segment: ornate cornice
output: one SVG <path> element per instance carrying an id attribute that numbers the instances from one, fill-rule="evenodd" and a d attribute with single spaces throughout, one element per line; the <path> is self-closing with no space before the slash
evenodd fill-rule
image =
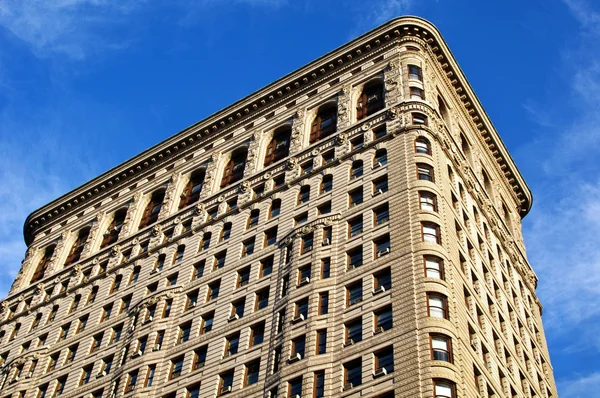
<path id="1" fill-rule="evenodd" d="M 36 231 L 54 221 L 64 219 L 83 204 L 106 196 L 138 176 L 150 171 L 222 137 L 236 128 L 247 126 L 251 118 L 270 112 L 295 96 L 311 88 L 318 82 L 322 82 L 357 62 L 379 53 L 382 48 L 397 39 L 408 36 L 417 37 L 429 45 L 432 52 L 446 74 L 452 87 L 456 90 L 463 104 L 489 148 L 520 202 L 519 212 L 523 216 L 530 210 L 532 198 L 531 193 L 474 93 L 440 34 L 431 23 L 416 17 L 399 17 L 377 28 L 289 74 L 251 95 L 238 101 L 225 109 L 189 127 L 122 164 L 106 172 L 89 182 L 57 199 L 29 215 L 25 222 L 24 233 L 26 244 L 30 244 Z"/>

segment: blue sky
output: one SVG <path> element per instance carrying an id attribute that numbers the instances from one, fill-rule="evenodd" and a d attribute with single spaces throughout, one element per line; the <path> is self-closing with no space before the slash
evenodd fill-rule
<path id="1" fill-rule="evenodd" d="M 0 297 L 5 297 L 25 251 L 21 232 L 24 218 L 35 209 L 145 149 L 393 17 L 410 13 L 426 18 L 438 26 L 534 193 L 533 209 L 523 222 L 529 260 L 540 278 L 538 293 L 544 306 L 544 322 L 561 398 L 588 397 L 600 382 L 600 316 L 600 174 L 600 4 L 594 0 L 464 1 L 432 0 L 0 0 Z"/>

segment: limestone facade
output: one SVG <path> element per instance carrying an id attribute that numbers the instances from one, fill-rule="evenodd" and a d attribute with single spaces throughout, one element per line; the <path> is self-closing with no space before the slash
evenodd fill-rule
<path id="1" fill-rule="evenodd" d="M 557 397 L 541 319 L 541 305 L 535 294 L 536 277 L 526 258 L 520 222 L 531 206 L 531 194 L 438 31 L 430 23 L 412 16 L 390 21 L 209 118 L 190 127 L 33 213 L 26 221 L 25 238 L 29 248 L 9 295 L 0 304 L 0 397 L 214 397 L 223 395 L 233 397 Z"/>

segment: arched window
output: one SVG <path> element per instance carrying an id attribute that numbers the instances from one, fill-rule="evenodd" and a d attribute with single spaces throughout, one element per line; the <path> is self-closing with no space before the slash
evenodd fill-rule
<path id="1" fill-rule="evenodd" d="M 376 151 L 373 163 L 373 167 L 375 168 L 383 166 L 387 164 L 387 151 L 385 148 L 381 148 Z"/>
<path id="2" fill-rule="evenodd" d="M 356 160 L 352 163 L 350 171 L 350 177 L 351 179 L 361 177 L 363 174 L 363 161 L 361 160 Z"/>
<path id="3" fill-rule="evenodd" d="M 383 93 L 383 83 L 379 81 L 377 81 L 366 84 L 357 103 L 357 120 L 360 120 L 375 113 L 384 108 Z"/>
<path id="4" fill-rule="evenodd" d="M 431 155 L 431 148 L 429 140 L 423 137 L 418 137 L 415 141 L 415 152 L 417 153 Z"/>
<path id="5" fill-rule="evenodd" d="M 120 230 L 121 230 L 126 217 L 127 212 L 127 208 L 117 210 L 114 214 L 113 219 L 104 233 L 104 237 L 100 246 L 101 249 L 117 241 Z"/>
<path id="6" fill-rule="evenodd" d="M 220 241 L 228 240 L 230 237 L 232 227 L 232 223 L 230 222 L 224 224 L 222 229 L 221 230 L 219 240 Z"/>
<path id="7" fill-rule="evenodd" d="M 52 257 L 55 249 L 55 245 L 51 245 L 46 248 L 44 252 L 44 255 L 38 264 L 34 273 L 31 279 L 30 283 L 34 283 L 40 280 L 44 277 L 45 272 Z"/>
<path id="8" fill-rule="evenodd" d="M 247 149 L 243 148 L 233 152 L 230 159 L 225 168 L 223 173 L 223 177 L 221 183 L 221 188 L 223 188 L 238 181 L 242 179 L 244 173 L 246 158 L 247 160 Z"/>
<path id="9" fill-rule="evenodd" d="M 492 185 L 489 177 L 487 173 L 483 168 L 481 171 L 483 179 L 484 187 L 485 190 L 490 198 L 491 198 L 493 194 Z"/>
<path id="10" fill-rule="evenodd" d="M 441 115 L 443 119 L 446 124 L 449 124 L 449 115 L 447 106 L 444 100 L 438 94 L 438 108 Z"/>
<path id="11" fill-rule="evenodd" d="M 81 253 L 82 253 L 89 234 L 90 228 L 84 228 L 79 231 L 78 236 L 72 246 L 68 256 L 64 264 L 66 266 L 76 262 L 80 259 Z"/>
<path id="12" fill-rule="evenodd" d="M 472 160 L 470 146 L 464 135 L 461 132 L 460 137 L 461 145 L 461 149 L 467 160 L 472 166 Z"/>
<path id="13" fill-rule="evenodd" d="M 159 214 L 161 210 L 164 198 L 164 190 L 160 190 L 152 193 L 151 199 L 145 209 L 139 224 L 140 229 L 152 224 L 157 221 Z"/>
<path id="14" fill-rule="evenodd" d="M 333 104 L 329 103 L 319 108 L 317 115 L 313 121 L 311 126 L 311 130 L 309 142 L 313 143 L 334 133 L 337 129 L 337 104 Z"/>
<path id="15" fill-rule="evenodd" d="M 179 204 L 179 210 L 198 201 L 202 189 L 205 176 L 205 169 L 200 170 L 196 171 L 192 174 L 181 195 L 181 200 Z"/>
<path id="16" fill-rule="evenodd" d="M 272 139 L 268 145 L 267 148 L 264 164 L 265 167 L 270 165 L 286 157 L 289 152 L 291 132 L 291 126 L 283 126 L 275 131 Z"/>

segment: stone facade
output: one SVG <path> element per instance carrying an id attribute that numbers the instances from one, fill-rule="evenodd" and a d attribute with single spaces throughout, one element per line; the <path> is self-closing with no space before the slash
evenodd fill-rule
<path id="1" fill-rule="evenodd" d="M 437 30 L 425 20 L 408 17 L 395 19 L 247 98 L 245 103 L 227 109 L 195 125 L 33 213 L 26 221 L 25 237 L 29 250 L 9 295 L 0 304 L 0 397 L 170 397 L 360 397 L 557 397 L 541 319 L 541 306 L 535 294 L 536 277 L 526 259 L 520 222 L 531 206 L 530 192 Z M 312 123 L 323 104 L 337 106 L 337 128 L 333 134 L 311 143 Z M 264 166 L 265 153 L 275 129 L 290 126 L 289 155 Z M 358 120 L 358 100 L 372 83 L 382 84 L 382 106 Z M 204 170 L 204 181 L 196 202 L 181 208 L 182 193 L 192 173 Z M 242 147 L 248 154 L 241 179 L 222 187 L 223 175 Z M 128 209 L 115 242 L 100 247 L 117 210 Z M 91 229 L 79 257 L 69 265 L 63 265 L 81 228 Z M 154 223 L 138 228 L 156 196 L 164 199 Z M 55 248 L 40 278 L 32 282 L 49 247 Z"/>

